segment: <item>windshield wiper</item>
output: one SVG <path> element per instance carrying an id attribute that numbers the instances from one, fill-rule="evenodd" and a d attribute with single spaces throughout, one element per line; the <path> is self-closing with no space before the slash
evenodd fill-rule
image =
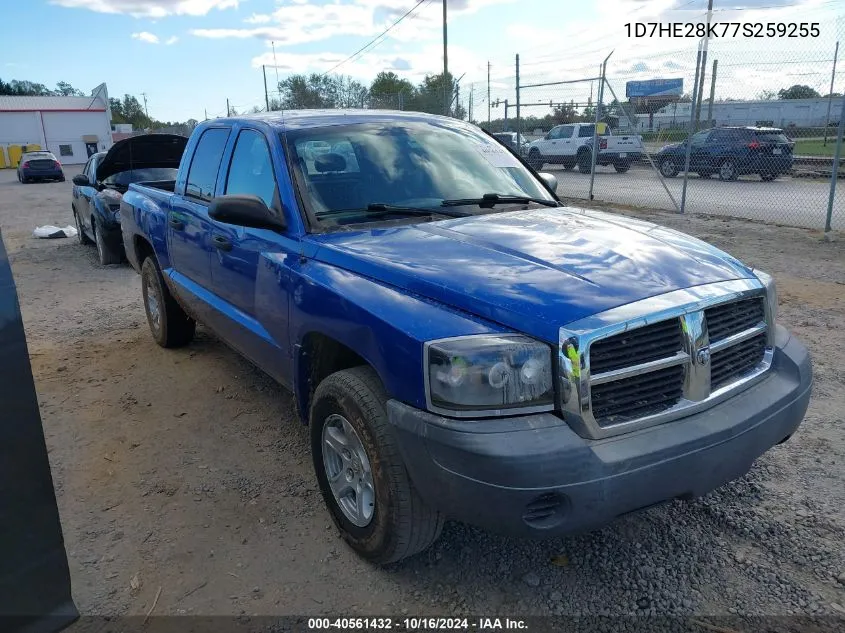
<path id="1" fill-rule="evenodd" d="M 453 211 L 446 211 L 440 208 L 433 208 L 415 207 L 396 205 L 385 203 L 371 203 L 367 205 L 366 210 L 370 212 L 393 212 L 416 216 L 444 215 L 450 217 L 464 217 L 469 214 Z"/>
<path id="2" fill-rule="evenodd" d="M 483 208 L 491 208 L 497 204 L 527 203 L 531 202 L 543 205 L 549 207 L 556 207 L 560 204 L 556 201 L 526 196 L 514 195 L 505 195 L 494 193 L 486 193 L 480 198 L 443 200 L 441 205 L 445 207 L 471 205 L 477 205 Z"/>

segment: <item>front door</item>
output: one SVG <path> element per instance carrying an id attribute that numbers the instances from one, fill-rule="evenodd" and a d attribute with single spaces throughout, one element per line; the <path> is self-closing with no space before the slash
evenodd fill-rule
<path id="1" fill-rule="evenodd" d="M 265 371 L 284 384 L 290 384 L 290 377 L 285 375 L 288 341 L 287 324 L 288 302 L 285 280 L 273 278 L 286 268 L 280 264 L 286 256 L 297 252 L 298 242 L 271 230 L 241 227 L 212 220 L 212 234 L 211 273 L 214 292 L 223 312 L 219 317 L 225 322 L 227 339 L 231 344 Z M 225 194 L 255 195 L 282 218 L 282 214 L 274 163 L 270 148 L 263 133 L 252 129 L 241 129 L 231 156 L 225 182 Z M 267 288 L 272 296 L 258 296 L 257 287 Z M 261 318 L 270 315 L 270 323 Z"/>
<path id="2" fill-rule="evenodd" d="M 216 191 L 221 162 L 230 132 L 229 127 L 207 129 L 198 142 L 190 165 L 183 195 L 173 195 L 168 217 L 168 243 L 172 269 L 170 274 L 179 295 L 200 319 L 205 320 L 211 309 L 213 296 L 210 267 L 211 248 L 211 222 L 208 216 L 208 206 Z"/>
<path id="3" fill-rule="evenodd" d="M 90 157 L 97 153 L 98 149 L 97 142 L 86 142 L 85 144 L 86 148 L 87 156 Z"/>

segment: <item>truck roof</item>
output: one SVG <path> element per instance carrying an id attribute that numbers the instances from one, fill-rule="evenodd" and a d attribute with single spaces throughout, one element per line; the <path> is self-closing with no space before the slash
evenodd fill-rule
<path id="1" fill-rule="evenodd" d="M 310 110 L 287 110 L 214 119 L 213 122 L 261 121 L 273 127 L 281 129 L 299 129 L 317 126 L 337 125 L 383 121 L 408 121 L 437 120 L 441 122 L 458 123 L 466 123 L 456 119 L 439 115 L 415 112 L 387 110 L 374 110 L 352 109 L 347 110 L 329 109 L 314 109 Z"/>

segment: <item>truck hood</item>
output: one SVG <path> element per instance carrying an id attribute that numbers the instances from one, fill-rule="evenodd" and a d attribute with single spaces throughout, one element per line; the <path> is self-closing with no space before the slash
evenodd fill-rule
<path id="1" fill-rule="evenodd" d="M 543 208 L 493 214 L 406 226 L 321 235 L 313 237 L 321 246 L 315 254 L 316 259 L 400 288 L 553 343 L 557 341 L 559 327 L 595 313 L 671 291 L 719 281 L 753 277 L 751 270 L 729 255 L 704 242 L 665 227 L 613 214 L 575 208 Z"/>
<path id="2" fill-rule="evenodd" d="M 189 138 L 180 135 L 170 134 L 147 134 L 127 138 L 114 144 L 100 162 L 97 169 L 96 180 L 101 181 L 114 174 L 134 169 L 153 168 L 178 168 L 187 142 Z"/>

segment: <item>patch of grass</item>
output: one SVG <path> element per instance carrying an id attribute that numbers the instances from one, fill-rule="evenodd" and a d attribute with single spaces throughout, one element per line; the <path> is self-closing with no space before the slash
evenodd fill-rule
<path id="1" fill-rule="evenodd" d="M 833 139 L 829 138 L 825 147 L 822 139 L 797 139 L 793 151 L 794 155 L 814 156 L 833 157 L 836 144 L 835 135 Z"/>

